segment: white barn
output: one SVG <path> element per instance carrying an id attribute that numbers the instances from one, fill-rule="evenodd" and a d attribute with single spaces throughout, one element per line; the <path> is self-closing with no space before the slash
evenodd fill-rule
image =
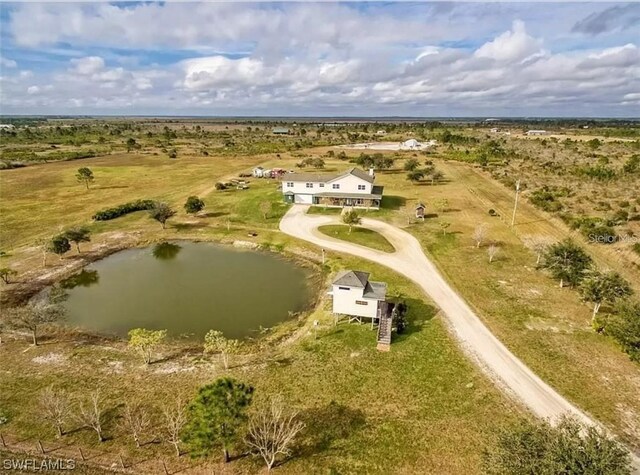
<path id="1" fill-rule="evenodd" d="M 339 174 L 313 173 L 287 173 L 282 176 L 282 189 L 285 201 L 291 203 L 318 205 L 330 207 L 343 207 L 347 206 L 357 208 L 378 209 L 382 199 L 383 187 L 374 185 L 375 175 L 372 168 L 368 173 L 362 170 L 352 168 Z"/>
<path id="2" fill-rule="evenodd" d="M 350 271 L 342 272 L 333 282 L 331 291 L 329 293 L 333 299 L 333 313 L 363 318 L 375 319 L 380 318 L 381 313 L 386 311 L 386 297 L 387 287 L 386 283 L 380 282 L 369 281 L 369 273 L 360 271 Z"/>

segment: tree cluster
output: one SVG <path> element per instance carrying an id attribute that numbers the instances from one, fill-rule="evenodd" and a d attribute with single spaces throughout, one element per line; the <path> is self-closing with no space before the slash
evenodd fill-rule
<path id="1" fill-rule="evenodd" d="M 555 427 L 545 421 L 539 422 L 521 421 L 502 430 L 494 444 L 485 450 L 483 456 L 483 472 L 492 475 L 555 475 L 559 474 L 574 475 L 631 475 L 630 457 L 626 449 L 599 429 L 592 426 L 585 427 L 574 419 L 564 418 Z"/>
<path id="2" fill-rule="evenodd" d="M 102 221 L 114 219 L 127 214 L 138 211 L 149 210 L 155 206 L 155 202 L 152 200 L 138 200 L 126 203 L 115 207 L 109 208 L 99 211 L 93 215 L 92 219 L 96 221 Z"/>

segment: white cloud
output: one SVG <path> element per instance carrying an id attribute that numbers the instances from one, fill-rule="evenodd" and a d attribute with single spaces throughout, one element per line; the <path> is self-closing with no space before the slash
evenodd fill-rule
<path id="1" fill-rule="evenodd" d="M 79 74 L 84 75 L 91 75 L 96 73 L 102 70 L 105 66 L 105 61 L 100 57 L 94 56 L 90 56 L 77 59 L 73 59 L 70 61 L 73 66 L 73 71 Z"/>
<path id="2" fill-rule="evenodd" d="M 18 63 L 14 60 L 6 58 L 2 56 L 0 56 L 0 67 L 7 68 L 16 68 Z"/>
<path id="3" fill-rule="evenodd" d="M 524 22 L 517 20 L 513 22 L 512 30 L 504 33 L 493 40 L 482 45 L 475 53 L 476 56 L 482 58 L 489 58 L 500 61 L 521 61 L 533 55 L 541 52 L 542 41 L 532 37 L 527 34 Z"/>
<path id="4" fill-rule="evenodd" d="M 514 18 L 515 5 L 469 5 L 444 11 L 445 20 L 432 16 L 429 4 L 394 5 L 389 13 L 384 5 L 307 4 L 255 4 L 209 3 L 204 4 L 154 3 L 132 5 L 31 3 L 15 7 L 10 25 L 16 44 L 59 57 L 53 71 L 35 69 L 27 89 L 16 72 L 4 76 L 0 100 L 12 110 L 60 112 L 68 111 L 150 113 L 312 114 L 316 113 L 424 115 L 505 113 L 535 114 L 572 113 L 625 114 L 637 100 L 634 95 L 640 88 L 640 51 L 634 40 L 602 47 L 561 49 L 528 23 Z M 482 17 L 470 15 L 491 8 L 504 10 L 506 19 L 487 14 Z M 61 43 L 69 43 L 74 55 L 55 54 Z M 170 61 L 165 58 L 183 48 L 177 58 L 193 55 L 190 59 Z M 110 47 L 142 50 L 125 54 Z M 535 15 L 550 15 L 545 11 L 533 9 Z M 565 20 L 568 29 L 575 22 Z M 162 65 L 152 63 L 158 57 Z"/>

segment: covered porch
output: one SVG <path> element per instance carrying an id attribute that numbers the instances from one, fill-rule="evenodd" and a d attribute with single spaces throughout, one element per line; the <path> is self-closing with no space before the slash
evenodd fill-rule
<path id="1" fill-rule="evenodd" d="M 329 207 L 348 207 L 368 209 L 379 209 L 382 198 L 382 193 L 378 194 L 337 193 L 327 192 L 323 193 L 319 193 L 314 195 L 312 204 Z"/>

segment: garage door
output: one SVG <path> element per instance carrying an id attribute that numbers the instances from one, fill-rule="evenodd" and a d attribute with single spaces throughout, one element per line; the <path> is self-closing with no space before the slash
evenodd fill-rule
<path id="1" fill-rule="evenodd" d="M 295 197 L 295 203 L 302 204 L 312 204 L 313 200 L 313 195 L 309 194 L 296 194 Z"/>

